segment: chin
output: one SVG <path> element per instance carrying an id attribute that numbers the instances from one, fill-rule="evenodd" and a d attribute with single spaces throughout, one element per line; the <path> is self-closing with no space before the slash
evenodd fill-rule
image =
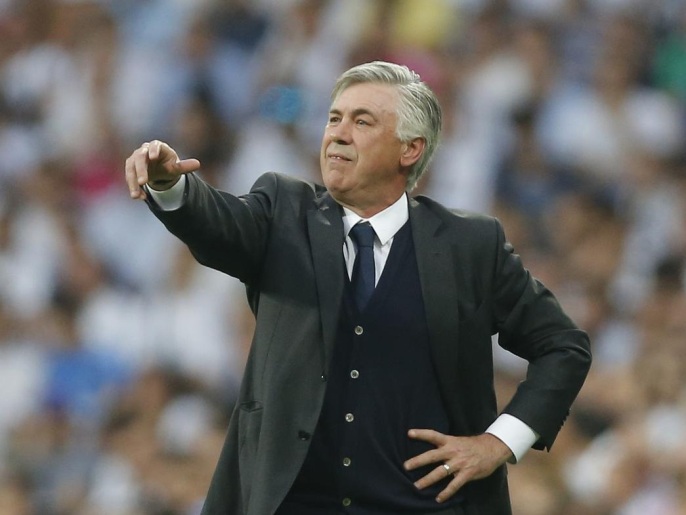
<path id="1" fill-rule="evenodd" d="M 339 181 L 325 181 L 324 184 L 327 190 L 335 200 L 340 201 L 344 201 L 349 188 L 344 187 L 344 185 Z"/>
<path id="2" fill-rule="evenodd" d="M 325 186 L 331 191 L 340 191 L 345 188 L 345 184 L 346 180 L 345 174 L 340 170 L 336 170 L 328 169 L 323 174 L 323 181 Z"/>

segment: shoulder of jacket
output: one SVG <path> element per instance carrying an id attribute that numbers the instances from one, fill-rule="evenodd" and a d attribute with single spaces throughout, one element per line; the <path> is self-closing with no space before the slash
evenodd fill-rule
<path id="1" fill-rule="evenodd" d="M 266 187 L 289 193 L 309 193 L 314 196 L 319 196 L 326 191 L 322 185 L 278 172 L 271 171 L 263 174 L 257 179 L 253 188 Z"/>
<path id="2" fill-rule="evenodd" d="M 495 223 L 500 224 L 495 217 L 487 214 L 456 208 L 449 208 L 442 204 L 424 195 L 419 195 L 411 199 L 411 206 L 413 202 L 422 208 L 426 208 L 445 222 L 450 223 L 476 225 L 486 225 L 491 226 Z"/>

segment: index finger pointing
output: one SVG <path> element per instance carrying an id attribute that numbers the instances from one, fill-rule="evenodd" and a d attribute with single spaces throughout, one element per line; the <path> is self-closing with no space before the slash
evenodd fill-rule
<path id="1" fill-rule="evenodd" d="M 196 171 L 200 168 L 200 163 L 197 159 L 193 158 L 188 159 L 180 160 L 176 162 L 174 167 L 176 172 L 180 174 L 190 173 Z"/>

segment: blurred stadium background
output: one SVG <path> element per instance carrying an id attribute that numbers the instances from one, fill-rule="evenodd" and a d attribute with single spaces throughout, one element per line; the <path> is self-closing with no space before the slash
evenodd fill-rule
<path id="1" fill-rule="evenodd" d="M 139 202 L 130 201 L 123 180 L 123 160 L 141 141 L 166 139 L 185 157 L 199 157 L 204 179 L 236 193 L 246 192 L 260 172 L 275 170 L 317 180 L 319 141 L 335 77 L 348 66 L 375 59 L 392 60 L 413 67 L 437 91 L 445 107 L 444 139 L 421 191 L 449 205 L 496 214 L 530 269 L 556 292 L 565 307 L 593 339 L 594 368 L 551 454 L 532 452 L 509 470 L 515 515 L 676 515 L 686 513 L 686 144 L 686 2 L 673 0 L 0 0 L 0 515 L 197 515 L 221 446 L 254 325 L 238 282 L 198 265 Z M 506 400 L 524 372 L 523 364 L 496 349 L 498 399 Z"/>

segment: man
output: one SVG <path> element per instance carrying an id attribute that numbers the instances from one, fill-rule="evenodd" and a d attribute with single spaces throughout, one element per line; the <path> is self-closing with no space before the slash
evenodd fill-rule
<path id="1" fill-rule="evenodd" d="M 215 190 L 192 173 L 201 165 L 194 159 L 180 160 L 171 147 L 159 141 L 144 144 L 127 159 L 126 178 L 132 198 L 145 199 L 165 226 L 189 246 L 199 262 L 235 276 L 246 284 L 249 302 L 256 317 L 256 330 L 238 401 L 202 513 L 215 515 L 442 514 L 510 514 L 505 462 L 519 460 L 529 447 L 550 448 L 587 374 L 591 360 L 588 338 L 563 312 L 551 293 L 524 269 L 495 218 L 446 209 L 426 197 L 408 197 L 426 167 L 438 142 L 442 115 L 435 96 L 416 74 L 401 66 L 376 61 L 349 69 L 336 83 L 321 149 L 323 187 L 275 174 L 262 175 L 248 195 L 238 197 Z M 528 375 L 499 417 L 494 393 L 491 336 L 497 332 L 501 346 L 529 361 Z"/>

